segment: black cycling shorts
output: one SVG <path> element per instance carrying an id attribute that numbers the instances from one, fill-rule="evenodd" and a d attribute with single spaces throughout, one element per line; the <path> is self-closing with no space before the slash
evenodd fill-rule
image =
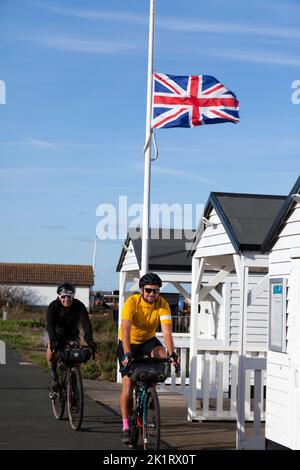
<path id="1" fill-rule="evenodd" d="M 163 346 L 159 340 L 155 337 L 153 337 L 144 343 L 140 344 L 131 344 L 131 352 L 134 358 L 138 358 L 141 357 L 141 358 L 146 355 L 150 355 L 152 350 L 156 347 L 158 346 L 163 347 Z M 119 340 L 118 345 L 117 352 L 117 356 L 119 361 L 120 367 L 121 365 L 122 359 L 124 355 L 123 345 L 121 340 Z M 126 374 L 126 370 L 125 372 L 121 372 L 122 377 Z"/>

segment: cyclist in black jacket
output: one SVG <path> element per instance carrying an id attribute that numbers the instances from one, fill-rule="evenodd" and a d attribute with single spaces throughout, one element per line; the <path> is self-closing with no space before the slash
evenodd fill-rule
<path id="1" fill-rule="evenodd" d="M 75 287 L 69 283 L 64 283 L 58 286 L 57 291 L 58 296 L 56 300 L 52 301 L 48 307 L 47 314 L 47 331 L 49 338 L 46 355 L 48 364 L 51 370 L 49 382 L 52 387 L 57 385 L 56 362 L 56 352 L 65 347 L 68 343 L 72 342 L 80 344 L 79 331 L 79 323 L 82 327 L 84 332 L 84 339 L 92 351 L 94 356 L 96 349 L 96 345 L 93 340 L 92 328 L 86 307 L 82 302 L 74 298 L 75 292 Z"/>

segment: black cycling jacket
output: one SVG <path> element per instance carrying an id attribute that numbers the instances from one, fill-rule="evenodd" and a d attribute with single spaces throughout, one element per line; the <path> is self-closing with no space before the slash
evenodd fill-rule
<path id="1" fill-rule="evenodd" d="M 80 322 L 84 332 L 84 338 L 87 343 L 88 344 L 93 341 L 92 328 L 86 307 L 82 302 L 77 299 L 74 299 L 70 307 L 66 308 L 62 305 L 58 298 L 49 304 L 47 312 L 47 330 L 49 337 L 50 343 L 54 340 L 62 340 L 75 337 L 79 335 L 79 324 Z"/>

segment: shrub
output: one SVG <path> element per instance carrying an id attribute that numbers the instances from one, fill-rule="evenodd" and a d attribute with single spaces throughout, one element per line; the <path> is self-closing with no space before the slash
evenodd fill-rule
<path id="1" fill-rule="evenodd" d="M 26 316 L 19 320 L 17 315 L 6 321 L 0 320 L 0 338 L 6 342 L 8 347 L 12 347 L 21 353 L 24 359 L 29 360 L 35 364 L 42 367 L 47 367 L 45 356 L 45 347 L 43 341 L 43 335 L 46 325 L 45 312 L 26 312 Z M 116 381 L 117 361 L 116 353 L 117 343 L 117 323 L 114 321 L 112 311 L 99 315 L 90 315 L 94 335 L 94 339 L 97 345 L 97 351 L 95 360 L 91 360 L 87 363 L 82 365 L 83 378 Z"/>
<path id="2" fill-rule="evenodd" d="M 95 361 L 90 360 L 90 361 L 84 364 L 82 364 L 81 368 L 83 377 L 87 379 L 98 379 L 101 375 L 101 368 L 99 363 Z"/>

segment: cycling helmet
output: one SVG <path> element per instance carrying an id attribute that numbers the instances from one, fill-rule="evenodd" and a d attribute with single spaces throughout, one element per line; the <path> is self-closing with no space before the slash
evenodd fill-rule
<path id="1" fill-rule="evenodd" d="M 144 287 L 146 285 L 156 285 L 160 287 L 162 286 L 162 281 L 160 277 L 156 274 L 151 272 L 144 275 L 140 278 L 139 285 L 140 288 Z"/>
<path id="2" fill-rule="evenodd" d="M 61 284 L 57 287 L 57 294 L 59 294 L 63 291 L 70 293 L 75 294 L 76 288 L 75 290 L 75 286 L 71 284 L 66 282 Z"/>

